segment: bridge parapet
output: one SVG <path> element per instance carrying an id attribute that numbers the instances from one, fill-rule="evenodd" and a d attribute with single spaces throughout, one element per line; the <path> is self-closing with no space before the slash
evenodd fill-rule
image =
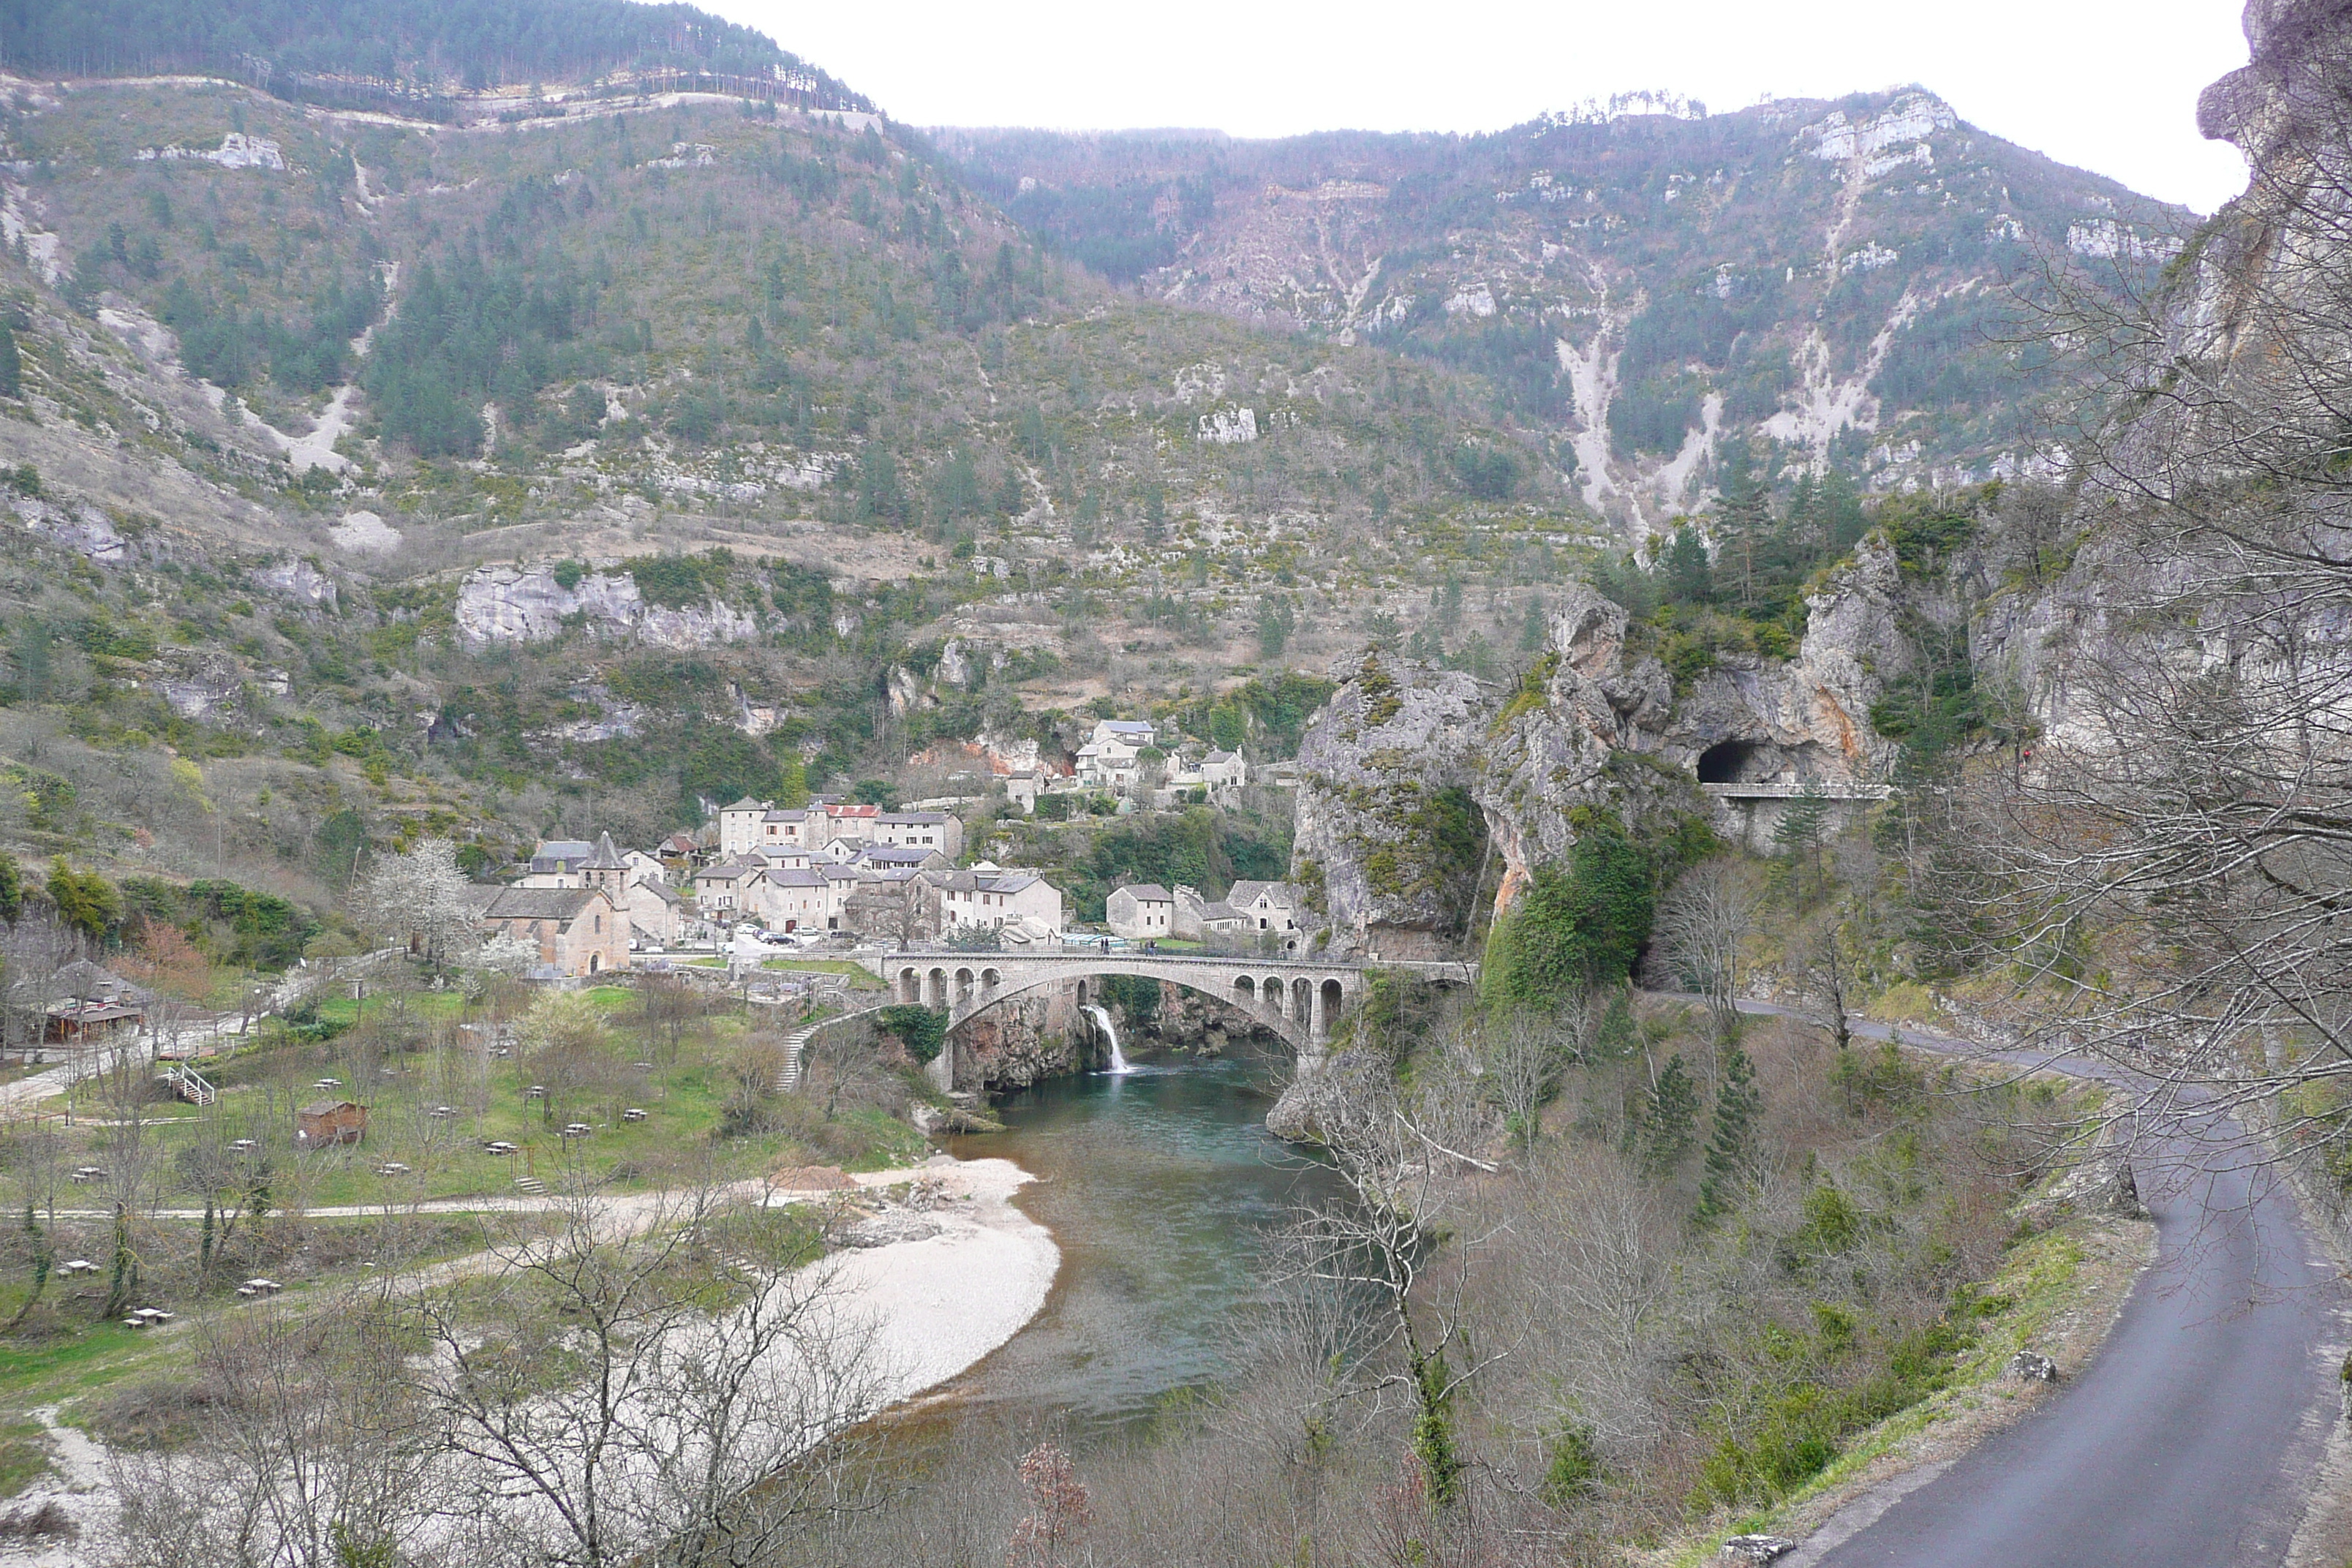
<path id="1" fill-rule="evenodd" d="M 1849 783 L 1798 784 L 1773 784 L 1702 783 L 1698 787 L 1705 795 L 1720 800 L 1790 800 L 1811 795 L 1831 801 L 1877 801 L 1892 797 L 1893 786 L 1885 784 Z"/>
<path id="2" fill-rule="evenodd" d="M 1361 998 L 1366 971 L 1360 963 L 1239 955 L 1188 955 L 1065 948 L 1035 954 L 939 949 L 860 953 L 856 960 L 891 986 L 894 1000 L 946 1008 L 951 1030 L 989 1007 L 1046 985 L 1076 981 L 1084 999 L 1087 980 L 1118 975 L 1167 981 L 1227 1003 L 1274 1031 L 1304 1055 L 1319 1051 L 1342 1015 Z"/>

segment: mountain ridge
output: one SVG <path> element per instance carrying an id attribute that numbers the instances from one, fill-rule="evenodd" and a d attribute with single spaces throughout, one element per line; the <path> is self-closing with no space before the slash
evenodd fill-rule
<path id="1" fill-rule="evenodd" d="M 1992 361 L 1990 294 L 2047 256 L 2143 273 L 2174 253 L 2195 216 L 1970 128 L 1930 92 L 1912 87 L 1837 100 L 1782 100 L 1720 115 L 1553 116 L 1480 135 L 1334 132 L 1260 142 L 1158 142 L 1147 137 L 963 129 L 933 132 L 982 190 L 1055 247 L 1143 292 L 1314 335 L 1380 342 L 1438 363 L 1476 366 L 1516 394 L 1513 410 L 1568 438 L 1587 503 L 1642 532 L 1704 500 L 1717 440 L 1706 400 L 1722 396 L 1730 427 L 1794 448 L 1817 473 L 1832 460 L 1869 472 L 1879 488 L 1998 478 L 2033 460 L 2024 430 L 1987 425 L 2009 378 Z"/>

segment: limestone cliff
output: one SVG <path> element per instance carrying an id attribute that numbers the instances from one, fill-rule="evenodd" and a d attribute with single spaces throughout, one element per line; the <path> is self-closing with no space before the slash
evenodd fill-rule
<path id="1" fill-rule="evenodd" d="M 1466 674 L 1423 669 L 1373 649 L 1331 673 L 1344 683 L 1302 736 L 1292 877 L 1330 921 L 1334 938 L 1359 947 L 1370 936 L 1382 957 L 1433 956 L 1466 921 L 1472 892 L 1442 848 L 1464 826 L 1495 705 L 1490 691 Z"/>
<path id="2" fill-rule="evenodd" d="M 1607 808 L 1629 823 L 1707 811 L 1697 783 L 1844 786 L 1883 781 L 1893 764 L 1895 744 L 1871 730 L 1868 711 L 1915 658 L 1902 625 L 1914 595 L 1886 540 L 1874 534 L 1809 599 L 1809 627 L 1795 658 L 1729 658 L 1677 694 L 1666 668 L 1633 637 L 1624 610 L 1585 584 L 1570 584 L 1539 655 L 1516 692 L 1503 693 L 1462 675 L 1407 667 L 1375 650 L 1333 671 L 1345 682 L 1304 736 L 1293 879 L 1321 896 L 1338 945 L 1392 957 L 1439 956 L 1470 922 L 1461 868 L 1441 862 L 1447 792 L 1465 793 L 1477 810 L 1486 844 L 1467 876 L 1506 909 L 1536 867 L 1563 858 L 1576 838 L 1578 808 Z"/>
<path id="3" fill-rule="evenodd" d="M 955 1087 L 960 1089 L 1019 1089 L 1046 1079 L 1081 1070 L 1087 1062 L 1074 994 L 1055 990 L 1013 998 L 978 1015 L 961 1026 L 956 1037 Z"/>
<path id="4" fill-rule="evenodd" d="M 461 585 L 455 612 L 459 636 L 469 644 L 553 639 L 570 624 L 579 624 L 601 636 L 679 650 L 707 647 L 755 637 L 760 629 L 754 616 L 717 599 L 672 608 L 649 604 L 628 572 L 602 570 L 585 573 L 568 584 L 559 580 L 552 566 L 484 566 L 468 574 Z"/>
<path id="5" fill-rule="evenodd" d="M 1976 667 L 2020 690 L 2045 736 L 2081 746 L 2105 743 L 2107 689 L 2134 672 L 2168 665 L 2188 677 L 2277 657 L 2265 644 L 2282 637 L 2301 652 L 2343 661 L 2352 631 L 2338 593 L 2288 589 L 2295 560 L 2341 560 L 2340 479 L 2330 471 L 2342 440 L 2341 367 L 2352 354 L 2352 319 L 2344 281 L 2352 260 L 2352 176 L 2346 174 L 2352 111 L 2352 5 L 2346 0 L 2251 0 L 2242 16 L 2251 63 L 2212 83 L 2199 101 L 2200 129 L 2241 149 L 2250 164 L 2250 185 L 2197 234 L 2139 313 L 2114 323 L 2103 412 L 2073 458 L 2077 481 L 2055 542 L 2062 566 L 2021 592 L 1989 595 L 1969 629 Z M 2236 531 L 2276 529 L 2296 536 L 2251 576 Z M 2188 607 L 2226 590 L 2249 595 L 2234 611 Z M 2251 498 L 2232 489 L 2231 478 L 2259 480 Z"/>

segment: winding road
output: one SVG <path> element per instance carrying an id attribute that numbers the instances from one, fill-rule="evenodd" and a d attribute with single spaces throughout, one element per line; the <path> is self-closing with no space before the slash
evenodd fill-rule
<path id="1" fill-rule="evenodd" d="M 2158 1257 L 2136 1284 L 2105 1344 L 2082 1373 L 2036 1409 L 1955 1461 L 1924 1467 L 1851 1505 L 1780 1562 L 1788 1568 L 2258 1568 L 2284 1563 L 2341 1407 L 2336 1373 L 2351 1334 L 2342 1277 L 2305 1230 L 2294 1199 L 2281 1185 L 2224 1160 L 2200 1164 L 2192 1130 L 2137 1157 L 2134 1173 L 2158 1229 Z M 1904 1029 L 1905 1045 L 2015 1065 L 2045 1065 L 2042 1059 Z M 2104 1062 L 2049 1061 L 2057 1069 L 2118 1081 L 2123 1075 Z M 1883 1040 L 1895 1031 L 1857 1019 L 1853 1033 Z M 1741 1011 L 1801 1016 L 1791 1010 L 1742 1002 Z"/>

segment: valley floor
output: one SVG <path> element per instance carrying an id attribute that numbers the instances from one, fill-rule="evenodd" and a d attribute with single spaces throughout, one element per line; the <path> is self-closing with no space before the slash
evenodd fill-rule
<path id="1" fill-rule="evenodd" d="M 856 1229 L 853 1247 L 813 1267 L 832 1268 L 842 1311 L 870 1325 L 879 1358 L 877 1397 L 892 1405 L 920 1394 L 969 1369 L 1012 1338 L 1043 1308 L 1060 1266 L 1060 1251 L 1049 1232 L 1013 1205 L 1013 1196 L 1032 1176 L 1002 1158 L 958 1161 L 941 1153 L 915 1169 L 863 1173 L 854 1179 L 869 1192 L 907 1185 L 911 1175 L 925 1187 L 927 1207 L 895 1209 Z M 51 1469 L 12 1501 L 10 1517 L 29 1517 L 52 1503 L 73 1521 L 76 1534 L 62 1541 L 0 1535 L 0 1561 L 18 1568 L 68 1568 L 91 1561 L 92 1544 L 111 1538 L 117 1503 L 109 1449 L 86 1433 L 60 1422 L 55 1407 L 38 1412 L 53 1452 Z M 436 1272 L 477 1267 L 491 1254 L 436 1266 Z M 614 1199 L 619 1208 L 647 1207 L 641 1196 Z M 835 1194 L 776 1193 L 771 1201 Z"/>

